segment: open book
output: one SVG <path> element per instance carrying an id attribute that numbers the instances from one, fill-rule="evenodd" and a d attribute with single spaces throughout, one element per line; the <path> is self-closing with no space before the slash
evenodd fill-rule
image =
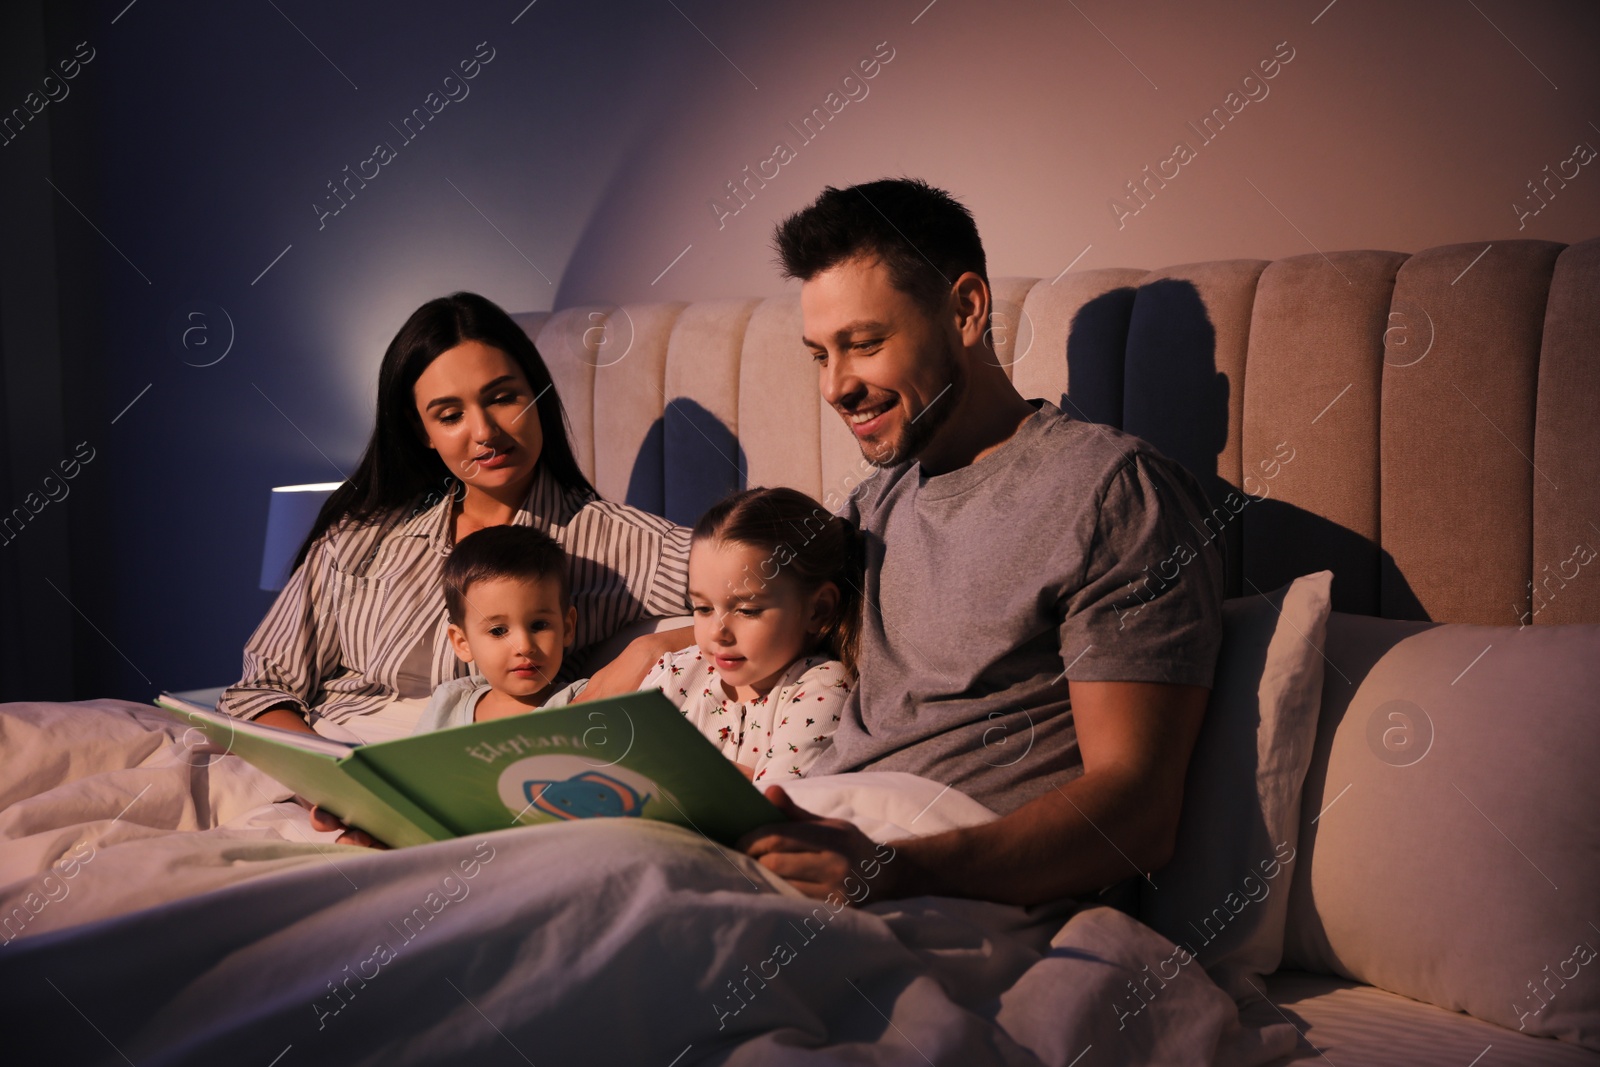
<path id="1" fill-rule="evenodd" d="M 354 745 L 238 719 L 165 693 L 155 703 L 199 731 L 215 750 L 238 755 L 314 803 L 392 846 L 406 846 L 521 825 L 596 817 L 644 817 L 679 824 L 728 845 L 750 830 L 786 819 L 659 691 L 651 690 L 605 700 L 548 709 L 367 745 Z"/>

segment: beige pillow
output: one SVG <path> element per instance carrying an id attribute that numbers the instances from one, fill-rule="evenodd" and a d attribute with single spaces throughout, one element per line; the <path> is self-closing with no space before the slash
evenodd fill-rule
<path id="1" fill-rule="evenodd" d="M 1205 722 L 1189 767 L 1177 848 L 1170 863 L 1140 887 L 1139 918 L 1198 959 L 1214 980 L 1237 999 L 1250 999 L 1261 975 L 1277 969 L 1298 838 L 1301 794 L 1315 736 L 1324 665 L 1321 647 L 1330 601 L 1331 571 L 1303 577 L 1272 593 L 1230 600 L 1224 606 L 1224 638 Z"/>
<path id="2" fill-rule="evenodd" d="M 1335 613 L 1329 624 L 1322 720 L 1302 812 L 1300 865 L 1295 873 L 1285 940 L 1285 966 L 1341 975 L 1514 1029 L 1600 1048 L 1600 849 L 1595 828 L 1600 809 L 1600 625 L 1493 627 L 1396 622 Z"/>

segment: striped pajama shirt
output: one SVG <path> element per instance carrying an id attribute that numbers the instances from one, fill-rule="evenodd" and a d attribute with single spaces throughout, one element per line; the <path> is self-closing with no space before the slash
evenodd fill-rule
<path id="1" fill-rule="evenodd" d="M 290 703 L 300 713 L 337 722 L 375 711 L 396 698 L 428 695 L 407 690 L 425 682 L 427 689 L 470 672 L 449 645 L 441 579 L 443 563 L 451 548 L 451 498 L 393 524 L 344 522 L 317 540 L 245 647 L 242 679 L 223 693 L 218 708 L 239 718 L 253 718 L 272 707 Z M 574 648 L 557 679 L 563 683 L 581 676 L 583 649 L 642 617 L 687 615 L 687 565 L 690 531 L 663 518 L 562 486 L 540 465 L 527 500 L 511 523 L 532 526 L 552 536 L 566 551 L 578 622 Z"/>

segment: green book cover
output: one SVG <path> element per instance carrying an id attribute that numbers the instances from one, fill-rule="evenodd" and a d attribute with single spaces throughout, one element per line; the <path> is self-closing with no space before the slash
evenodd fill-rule
<path id="1" fill-rule="evenodd" d="M 641 817 L 676 823 L 730 846 L 745 832 L 786 818 L 656 689 L 603 700 L 548 709 L 367 745 L 356 745 L 240 720 L 164 693 L 155 703 L 203 733 L 211 745 L 247 760 L 310 801 L 396 847 L 517 826 L 595 817 Z"/>

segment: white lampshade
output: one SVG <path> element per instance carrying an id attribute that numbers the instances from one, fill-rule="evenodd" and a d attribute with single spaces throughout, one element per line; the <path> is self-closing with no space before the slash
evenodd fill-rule
<path id="1" fill-rule="evenodd" d="M 261 590 L 277 592 L 282 589 L 290 577 L 295 556 L 310 531 L 323 504 L 342 483 L 315 483 L 310 484 L 276 487 L 271 490 L 265 543 L 259 581 Z"/>

